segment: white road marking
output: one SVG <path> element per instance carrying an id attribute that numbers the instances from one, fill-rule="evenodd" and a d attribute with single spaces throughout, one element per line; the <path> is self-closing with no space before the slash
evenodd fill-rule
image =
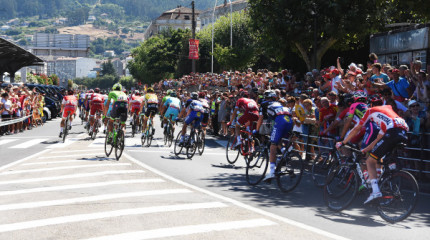
<path id="1" fill-rule="evenodd" d="M 66 155 L 56 156 L 40 157 L 37 159 L 45 159 L 60 158 L 76 157 L 83 156 L 87 156 L 92 155 L 93 157 L 95 153 L 93 152 L 91 153 L 86 153 L 76 154 Z"/>
<path id="2" fill-rule="evenodd" d="M 43 207 L 74 204 L 90 202 L 107 200 L 124 198 L 149 196 L 158 195 L 176 194 L 183 193 L 192 193 L 192 191 L 187 189 L 165 189 L 161 190 L 157 190 L 143 191 L 123 193 L 107 194 L 102 195 L 98 195 L 87 197 L 72 198 L 56 200 L 47 201 L 31 202 L 12 204 L 0 205 L 0 211 L 7 211 L 21 209 L 29 209 Z"/>
<path id="3" fill-rule="evenodd" d="M 254 219 L 238 221 L 231 221 L 218 223 L 206 224 L 192 225 L 176 227 L 155 229 L 136 232 L 125 233 L 121 234 L 91 238 L 87 240 L 113 240 L 120 239 L 135 240 L 151 239 L 167 237 L 172 237 L 181 236 L 200 233 L 205 233 L 217 231 L 222 231 L 249 228 L 278 225 L 274 222 L 266 219 Z"/>
<path id="4" fill-rule="evenodd" d="M 75 163 L 84 161 L 86 160 L 81 160 L 73 159 L 75 160 L 70 160 L 54 161 L 38 162 L 22 164 L 22 166 L 27 166 L 42 165 L 53 164 L 70 163 Z M 95 160 L 94 160 L 94 162 L 99 162 Z"/>
<path id="5" fill-rule="evenodd" d="M 79 140 L 80 139 L 74 138 L 69 138 L 71 139 L 66 139 L 64 143 L 61 141 L 57 143 L 51 145 L 47 147 L 48 149 L 52 149 L 65 147 L 70 145 Z"/>
<path id="6" fill-rule="evenodd" d="M 104 137 L 102 138 L 97 138 L 87 147 L 95 147 L 104 146 L 105 139 Z"/>
<path id="7" fill-rule="evenodd" d="M 19 139 L 3 139 L 5 140 L 0 140 L 0 145 L 4 145 L 18 140 Z"/>
<path id="8" fill-rule="evenodd" d="M 229 202 L 237 206 L 263 215 L 291 225 L 325 236 L 332 239 L 344 240 L 349 239 L 344 237 L 328 232 L 327 231 L 298 222 L 260 209 L 243 203 L 239 201 L 212 192 L 207 190 L 185 182 L 181 180 L 175 178 L 143 163 L 126 153 L 123 155 L 129 159 L 129 160 L 146 169 L 164 178 L 192 189 L 206 194 L 215 197 L 224 201 Z"/>
<path id="9" fill-rule="evenodd" d="M 29 156 L 22 159 L 8 164 L 1 167 L 0 166 L 0 171 L 1 171 L 8 168 L 16 165 L 26 161 L 30 159 L 34 159 L 34 158 L 47 152 L 51 150 L 48 149 L 46 149 L 42 151 Z"/>
<path id="10" fill-rule="evenodd" d="M 23 194 L 39 192 L 47 192 L 51 191 L 77 189 L 88 188 L 108 186 L 115 185 L 127 184 L 146 183 L 156 183 L 165 182 L 164 180 L 160 179 L 134 179 L 130 180 L 120 180 L 116 181 L 100 182 L 83 184 L 67 185 L 48 187 L 33 188 L 27 189 L 8 191 L 2 191 L 0 192 L 0 196 L 5 196 Z"/>
<path id="11" fill-rule="evenodd" d="M 117 171 L 107 171 L 91 173 L 76 174 L 47 177 L 35 178 L 6 181 L 2 181 L 1 180 L 0 185 L 14 184 L 21 183 L 29 183 L 34 182 L 49 181 L 67 179 L 82 178 L 87 177 L 91 177 L 108 175 L 125 174 L 139 173 L 143 173 L 146 171 L 140 170 L 119 170 Z"/>
<path id="12" fill-rule="evenodd" d="M 58 151 L 50 152 L 50 154 L 55 154 L 64 153 L 68 153 L 83 152 L 92 152 L 93 154 L 94 150 L 92 149 L 89 149 L 85 150 L 72 150 L 62 151 Z"/>
<path id="13" fill-rule="evenodd" d="M 219 202 L 210 202 L 206 203 L 197 203 L 174 205 L 139 208 L 126 209 L 111 211 L 101 212 L 86 214 L 82 214 L 44 219 L 0 225 L 0 232 L 7 232 L 19 230 L 28 229 L 47 226 L 61 224 L 79 222 L 93 220 L 126 216 L 139 215 L 153 213 L 158 213 L 178 211 L 191 210 L 203 209 L 216 208 L 227 207 L 227 205 Z"/>
<path id="14" fill-rule="evenodd" d="M 12 147 L 9 148 L 18 149 L 29 148 L 29 147 L 39 144 L 44 141 L 49 140 L 47 139 L 32 139 L 34 140 L 30 140 L 20 144 L 16 145 Z"/>
<path id="15" fill-rule="evenodd" d="M 116 163 L 114 164 L 88 164 L 82 165 L 68 166 L 49 168 L 41 168 L 37 169 L 23 170 L 11 171 L 0 173 L 0 177 L 2 175 L 8 175 L 25 173 L 38 172 L 53 171 L 71 169 L 91 168 L 100 167 L 108 167 L 127 166 L 131 166 L 131 163 Z"/>

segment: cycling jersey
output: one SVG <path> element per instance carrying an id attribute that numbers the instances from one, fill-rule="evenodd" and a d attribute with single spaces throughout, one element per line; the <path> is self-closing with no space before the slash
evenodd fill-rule
<path id="1" fill-rule="evenodd" d="M 251 112 L 257 114 L 258 114 L 258 108 L 257 104 L 254 100 L 247 98 L 241 98 L 237 100 L 236 104 L 236 108 L 237 108 L 243 112 Z"/>
<path id="2" fill-rule="evenodd" d="M 120 91 L 111 91 L 108 96 L 108 100 L 109 102 L 112 98 L 114 102 L 121 101 L 127 101 L 127 96 L 124 92 Z"/>
<path id="3" fill-rule="evenodd" d="M 195 112 L 199 112 L 202 113 L 204 112 L 203 103 L 198 100 L 194 100 L 191 99 L 187 100 L 187 101 L 185 105 L 186 108 L 190 109 Z"/>
<path id="4" fill-rule="evenodd" d="M 112 102 L 112 107 L 110 116 L 113 121 L 116 118 L 120 118 L 122 124 L 124 124 L 127 119 L 127 96 L 124 92 L 120 91 L 111 91 L 108 96 L 108 101 L 114 100 Z"/>
<path id="5" fill-rule="evenodd" d="M 175 97 L 170 97 L 165 101 L 164 106 L 168 107 L 167 108 L 167 109 L 164 116 L 168 118 L 170 118 L 170 116 L 172 120 L 175 121 L 178 115 L 179 115 L 181 103 L 179 99 Z"/>
<path id="6" fill-rule="evenodd" d="M 363 117 L 360 121 L 359 125 L 365 125 L 367 121 L 373 120 L 380 128 L 380 129 L 384 134 L 388 129 L 395 128 L 399 128 L 404 130 L 407 131 L 410 129 L 404 119 L 397 115 L 392 109 L 391 105 L 385 105 L 383 106 L 379 106 L 368 109 Z"/>
<path id="7" fill-rule="evenodd" d="M 142 103 L 143 99 L 141 96 L 137 95 L 132 95 L 129 102 L 131 105 L 133 110 L 133 108 L 139 108 L 139 110 Z"/>
<path id="8" fill-rule="evenodd" d="M 203 119 L 203 113 L 204 111 L 202 103 L 198 100 L 194 100 L 190 99 L 186 101 L 186 108 L 190 109 L 192 111 L 191 112 L 185 119 L 185 123 L 188 125 L 192 123 L 194 120 L 194 127 L 196 127 L 200 126 L 200 123 Z"/>
<path id="9" fill-rule="evenodd" d="M 64 96 L 62 101 L 62 105 L 64 105 L 63 118 L 66 118 L 69 112 L 71 116 L 72 115 L 74 114 L 76 109 L 77 103 L 78 102 L 76 96 L 72 95 L 66 95 L 68 96 Z"/>
<path id="10" fill-rule="evenodd" d="M 353 103 L 350 107 L 348 112 L 348 116 L 349 118 L 353 118 L 353 123 L 355 124 L 363 117 L 366 112 L 368 108 L 368 107 L 365 103 L 361 103 L 359 102 L 357 103 Z"/>
<path id="11" fill-rule="evenodd" d="M 153 93 L 147 93 L 144 97 L 145 103 L 148 104 L 158 104 L 158 99 L 157 95 L 156 95 Z"/>

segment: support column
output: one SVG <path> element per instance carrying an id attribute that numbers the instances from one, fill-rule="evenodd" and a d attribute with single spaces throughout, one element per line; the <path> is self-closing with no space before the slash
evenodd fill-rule
<path id="1" fill-rule="evenodd" d="M 15 81 L 15 72 L 11 73 L 9 73 L 10 75 L 10 83 L 14 83 Z"/>
<path id="2" fill-rule="evenodd" d="M 27 69 L 27 67 L 24 67 L 20 70 L 21 74 L 21 81 L 22 83 L 26 83 Z"/>

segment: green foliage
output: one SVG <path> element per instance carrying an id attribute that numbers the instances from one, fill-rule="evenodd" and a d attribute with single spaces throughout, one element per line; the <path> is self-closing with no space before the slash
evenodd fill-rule
<path id="1" fill-rule="evenodd" d="M 72 89 L 73 88 L 73 84 L 74 84 L 73 80 L 69 79 L 68 82 L 67 87 L 68 85 L 68 89 Z"/>
<path id="2" fill-rule="evenodd" d="M 18 29 L 10 29 L 6 31 L 5 30 L 5 34 L 9 36 L 13 36 L 21 34 L 21 31 Z"/>
<path id="3" fill-rule="evenodd" d="M 114 76 L 118 76 L 117 75 L 116 71 L 113 65 L 111 60 L 107 60 L 109 61 L 102 63 L 101 68 L 102 66 L 101 75 L 104 76 L 110 75 Z"/>
<path id="4" fill-rule="evenodd" d="M 126 78 L 125 76 L 120 78 L 119 83 L 125 88 L 129 90 L 133 87 L 137 87 L 137 83 L 135 79 L 132 77 L 131 76 L 127 77 Z"/>
<path id="5" fill-rule="evenodd" d="M 69 26 L 75 26 L 80 25 L 85 23 L 89 16 L 89 11 L 91 10 L 87 7 L 81 7 L 83 8 L 79 8 L 71 10 L 66 13 L 67 21 L 67 22 Z"/>
<path id="6" fill-rule="evenodd" d="M 78 78 L 74 79 L 74 81 L 76 84 L 85 86 L 88 88 L 95 88 L 97 87 L 103 89 L 110 89 L 115 83 L 119 81 L 119 78 L 115 76 L 111 75 L 106 75 L 104 76 L 103 76 L 95 78 L 90 78 L 86 77 L 82 78 Z"/>
<path id="7" fill-rule="evenodd" d="M 94 10 L 93 14 L 97 16 L 98 16 L 104 13 L 108 14 L 108 17 L 112 19 L 123 19 L 125 16 L 125 12 L 122 6 L 120 6 L 116 4 L 100 4 L 95 7 Z"/>
<path id="8" fill-rule="evenodd" d="M 120 54 L 126 50 L 128 50 L 130 47 L 126 44 L 124 40 L 119 38 L 109 38 L 103 39 L 101 38 L 97 38 L 97 39 L 91 42 L 90 47 L 91 51 L 95 54 L 99 55 L 104 53 L 107 50 L 112 50 L 116 52 L 114 53 L 118 55 Z"/>
<path id="9" fill-rule="evenodd" d="M 59 85 L 59 77 L 55 74 L 54 74 L 49 77 L 52 83 L 52 85 Z"/>

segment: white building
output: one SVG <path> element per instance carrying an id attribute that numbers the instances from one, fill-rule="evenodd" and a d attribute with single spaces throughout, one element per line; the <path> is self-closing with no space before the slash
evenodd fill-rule
<path id="1" fill-rule="evenodd" d="M 87 35 L 58 34 L 38 33 L 34 35 L 33 41 L 33 45 L 34 46 L 30 47 L 32 53 L 40 57 L 48 56 L 61 57 L 89 57 L 90 41 L 90 37 Z"/>
<path id="2" fill-rule="evenodd" d="M 46 61 L 47 63 L 47 74 L 50 75 L 55 74 L 59 77 L 61 85 L 67 85 L 67 80 L 77 78 L 87 77 L 90 72 L 97 66 L 97 59 L 79 57 L 75 58 L 65 57 L 61 57 L 54 60 L 50 60 Z"/>
<path id="3" fill-rule="evenodd" d="M 175 30 L 180 29 L 192 29 L 192 9 L 184 7 L 179 7 L 165 12 L 160 16 L 151 22 L 151 23 L 145 31 L 143 40 L 146 40 L 153 36 L 158 34 L 164 30 L 168 30 L 170 28 Z M 201 11 L 195 9 L 196 31 L 200 30 L 200 20 L 199 15 Z"/>
<path id="4" fill-rule="evenodd" d="M 239 0 L 235 1 L 232 1 L 231 5 L 228 1 L 226 1 L 221 5 L 217 6 L 215 9 L 215 14 L 214 12 L 214 8 L 213 7 L 208 9 L 204 11 L 200 14 L 201 25 L 201 29 L 207 26 L 212 24 L 215 21 L 222 16 L 224 16 L 228 15 L 231 11 L 234 12 L 242 11 L 246 11 L 246 10 L 248 6 L 248 1 L 246 0 Z M 214 19 L 213 18 L 213 12 L 214 14 Z M 221 2 L 223 1 L 219 1 L 217 2 Z"/>

